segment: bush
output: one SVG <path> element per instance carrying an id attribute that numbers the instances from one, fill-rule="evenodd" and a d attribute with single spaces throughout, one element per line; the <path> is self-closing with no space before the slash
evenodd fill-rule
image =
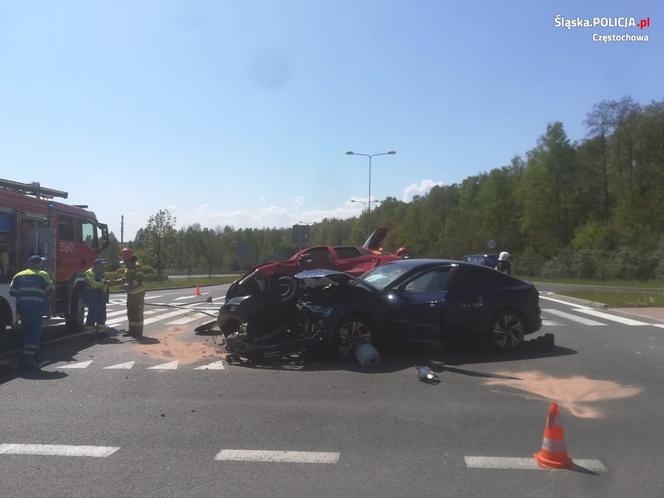
<path id="1" fill-rule="evenodd" d="M 542 256 L 538 254 L 533 250 L 529 248 L 522 253 L 515 255 L 513 262 L 513 266 L 512 270 L 515 275 L 540 276 L 542 269 Z"/>

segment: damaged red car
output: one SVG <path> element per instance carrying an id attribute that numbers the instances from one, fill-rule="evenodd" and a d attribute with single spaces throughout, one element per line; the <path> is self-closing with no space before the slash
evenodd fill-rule
<path id="1" fill-rule="evenodd" d="M 258 294 L 271 297 L 277 303 L 287 303 L 293 300 L 297 291 L 297 285 L 293 276 L 297 273 L 310 269 L 332 269 L 358 276 L 382 264 L 408 257 L 405 248 L 400 248 L 394 255 L 382 249 L 382 245 L 389 231 L 389 228 L 378 228 L 367 240 L 362 247 L 348 246 L 316 246 L 299 251 L 287 260 L 262 264 L 252 270 L 231 285 L 226 295 L 226 300 L 239 296 Z"/>

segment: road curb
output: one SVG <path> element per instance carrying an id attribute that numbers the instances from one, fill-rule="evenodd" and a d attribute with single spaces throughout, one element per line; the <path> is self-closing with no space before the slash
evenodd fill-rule
<path id="1" fill-rule="evenodd" d="M 607 304 L 568 296 L 561 294 L 553 293 L 549 294 L 549 295 L 562 300 L 568 301 L 571 303 L 577 304 L 590 307 L 597 308 L 606 309 L 610 307 Z"/>

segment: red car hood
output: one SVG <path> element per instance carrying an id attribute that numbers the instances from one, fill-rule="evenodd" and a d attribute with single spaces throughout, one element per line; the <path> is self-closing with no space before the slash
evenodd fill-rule
<path id="1" fill-rule="evenodd" d="M 389 231 L 389 228 L 379 228 L 371 234 L 362 247 L 366 249 L 373 250 L 378 250 L 381 248 L 384 241 Z"/>

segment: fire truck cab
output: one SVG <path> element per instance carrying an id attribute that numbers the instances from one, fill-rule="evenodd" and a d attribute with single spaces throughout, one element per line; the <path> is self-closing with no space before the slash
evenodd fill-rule
<path id="1" fill-rule="evenodd" d="M 85 284 L 84 272 L 90 267 L 100 251 L 109 246 L 107 225 L 98 222 L 94 213 L 88 210 L 86 206 L 72 206 L 53 201 L 55 197 L 68 198 L 67 192 L 44 188 L 37 183 L 28 184 L 0 179 L 0 331 L 16 325 L 18 321 L 14 297 L 9 296 L 8 289 L 14 274 L 26 268 L 29 256 L 37 254 L 45 258 L 44 269 L 50 274 L 55 286 L 55 293 L 50 305 L 51 316 L 65 317 L 67 326 L 73 331 L 82 328 L 85 308 L 84 296 Z"/>

